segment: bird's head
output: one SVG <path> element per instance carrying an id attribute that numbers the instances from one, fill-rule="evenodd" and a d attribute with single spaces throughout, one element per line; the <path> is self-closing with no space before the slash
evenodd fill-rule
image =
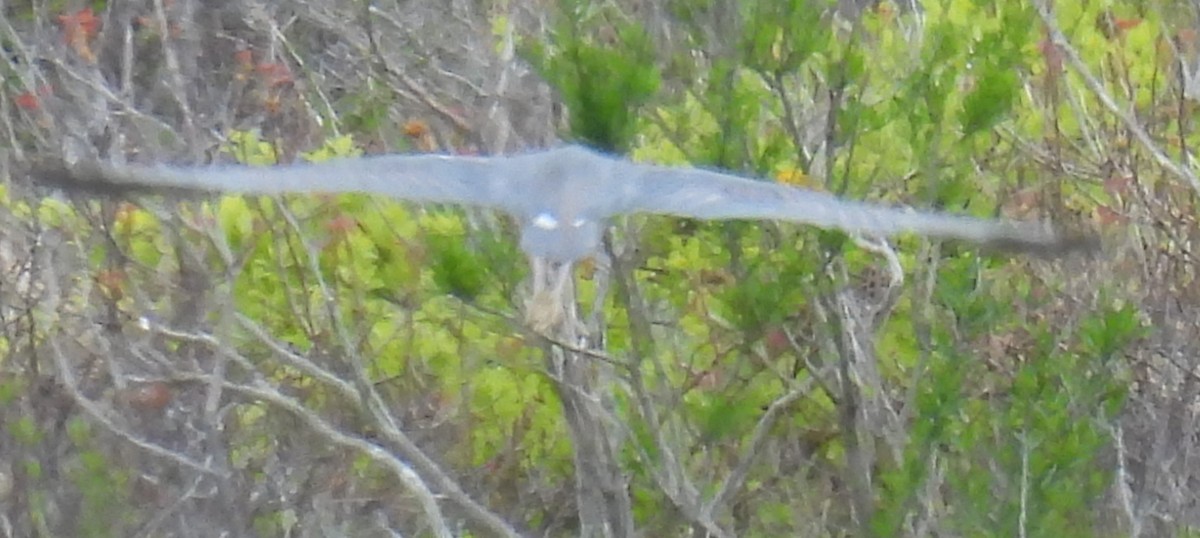
<path id="1" fill-rule="evenodd" d="M 600 247 L 604 228 L 622 194 L 614 178 L 613 166 L 615 161 L 585 148 L 569 146 L 550 151 L 544 158 L 526 161 L 523 173 L 529 178 L 528 187 L 517 195 L 521 198 L 508 205 L 518 209 L 522 228 L 520 246 L 528 254 L 551 262 L 572 263 L 595 253 Z"/>
<path id="2" fill-rule="evenodd" d="M 602 223 L 592 217 L 576 212 L 567 213 L 545 210 L 526 217 L 522 223 L 520 246 L 526 253 L 552 262 L 569 263 L 577 261 L 595 253 L 600 247 L 603 232 Z"/>

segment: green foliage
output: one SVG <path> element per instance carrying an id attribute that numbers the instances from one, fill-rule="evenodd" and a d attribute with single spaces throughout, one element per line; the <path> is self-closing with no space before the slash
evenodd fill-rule
<path id="1" fill-rule="evenodd" d="M 335 158 L 347 158 L 361 156 L 363 152 L 356 144 L 352 136 L 346 135 L 343 135 L 326 140 L 320 148 L 309 152 L 302 153 L 303 158 L 311 162 L 319 162 Z"/>
<path id="2" fill-rule="evenodd" d="M 1103 310 L 1083 320 L 1080 327 L 1081 344 L 1085 353 L 1096 357 L 1106 363 L 1112 359 L 1114 354 L 1119 352 L 1149 332 L 1138 316 L 1137 310 L 1130 305 L 1126 304 L 1115 308 Z"/>
<path id="3" fill-rule="evenodd" d="M 536 41 L 526 41 L 522 48 L 523 54 L 558 91 L 570 110 L 570 137 L 603 151 L 622 153 L 632 147 L 638 109 L 658 91 L 660 76 L 654 62 L 653 49 L 648 36 L 638 24 L 602 8 L 593 10 L 593 5 L 585 0 L 560 0 L 553 32 L 546 44 Z"/>
<path id="4" fill-rule="evenodd" d="M 18 442 L 30 446 L 34 446 L 41 442 L 42 434 L 37 425 L 31 417 L 21 417 L 6 428 L 9 434 Z"/>
<path id="5" fill-rule="evenodd" d="M 520 442 L 520 467 L 556 467 L 564 474 L 570 453 L 552 390 L 528 363 L 524 351 L 505 351 L 502 364 L 495 363 L 496 350 L 514 347 L 505 331 L 464 314 L 463 301 L 501 310 L 509 308 L 503 293 L 513 293 L 526 261 L 506 237 L 485 233 L 468 234 L 458 211 L 413 210 L 400 203 L 350 195 L 324 200 L 298 196 L 286 200 L 288 210 L 300 218 L 298 231 L 264 235 L 263 229 L 282 229 L 280 208 L 265 198 L 225 197 L 217 205 L 218 218 L 231 245 L 244 253 L 243 269 L 237 276 L 234 293 L 240 311 L 268 326 L 273 335 L 301 347 L 335 345 L 326 334 L 314 333 L 307 324 L 323 324 L 325 303 L 311 284 L 309 253 L 316 252 L 319 271 L 336 296 L 339 315 L 369 329 L 358 355 L 371 360 L 368 369 L 374 379 L 404 379 L 396 390 L 438 394 L 446 406 L 461 399 L 467 413 L 477 417 L 468 442 L 446 458 L 475 466 L 505 456 Z M 268 162 L 274 155 L 271 146 L 250 133 L 231 136 L 231 152 L 249 162 Z M 349 137 L 334 139 L 304 157 L 313 160 L 357 155 L 361 152 Z M 236 454 L 244 466 L 269 448 L 255 441 Z M 278 313 L 297 311 L 297 291 L 301 291 L 299 311 L 317 313 L 315 320 L 295 319 Z M 255 523 L 275 529 L 285 515 L 278 513 Z M 257 410 L 239 418 L 246 427 L 261 419 Z M 312 393 L 308 401 L 317 405 L 328 400 Z M 293 380 L 296 372 L 279 372 Z M 363 470 L 364 477 L 379 473 Z"/>
<path id="6" fill-rule="evenodd" d="M 38 460 L 32 458 L 28 458 L 23 461 L 23 472 L 32 479 L 37 480 L 42 478 L 44 473 L 43 467 Z"/>
<path id="7" fill-rule="evenodd" d="M 128 477 L 113 465 L 103 453 L 93 450 L 80 453 L 81 465 L 72 477 L 83 498 L 81 515 L 79 522 L 81 535 L 96 537 L 118 536 L 117 530 L 127 515 L 128 504 L 127 489 Z"/>
<path id="8" fill-rule="evenodd" d="M 742 3 L 743 23 L 736 31 L 690 34 L 695 46 L 712 48 L 709 55 L 672 58 L 671 70 L 705 82 L 703 88 L 655 111 L 657 121 L 643 128 L 643 145 L 633 151 L 635 158 L 664 162 L 690 161 L 762 172 L 808 162 L 786 149 L 778 100 L 771 89 L 779 78 L 785 91 L 803 92 L 808 84 L 820 84 L 806 73 L 825 73 L 854 95 L 835 111 L 839 150 L 834 173 L 844 174 L 848 193 L 873 192 L 873 181 L 918 170 L 917 200 L 985 215 L 994 212 L 997 177 L 981 177 L 971 156 L 998 149 L 993 127 L 1013 121 L 1022 102 L 1022 76 L 1037 62 L 1038 24 L 1030 6 L 1020 2 L 980 3 L 951 0 L 931 6 L 918 48 L 901 36 L 898 27 L 871 13 L 863 21 L 871 35 L 845 42 L 810 12 L 789 11 L 804 2 Z M 1102 496 L 1110 477 L 1095 470 L 1108 441 L 1103 424 L 1119 410 L 1124 399 L 1124 380 L 1112 358 L 1144 332 L 1129 309 L 1098 312 L 1082 321 L 1077 337 L 1064 346 L 1047 327 L 1022 316 L 1012 305 L 1035 309 L 1049 305 L 1031 298 L 1031 281 L 1014 275 L 1008 258 L 946 248 L 932 293 L 935 304 L 932 340 L 924 343 L 914 332 L 913 306 L 903 299 L 886 328 L 877 335 L 883 370 L 896 375 L 920 368 L 910 440 L 899 462 L 884 463 L 874 528 L 879 535 L 900 535 L 935 468 L 946 476 L 955 528 L 964 534 L 1009 535 L 1016 533 L 1021 497 L 1038 508 L 1026 511 L 1028 533 L 1042 535 L 1089 535 L 1090 506 Z M 822 271 L 807 249 L 757 250 L 763 226 L 686 225 L 688 229 L 646 226 L 640 241 L 665 270 L 645 292 L 653 299 L 667 301 L 685 317 L 678 321 L 680 332 L 711 344 L 715 330 L 687 316 L 717 316 L 745 337 L 793 314 L 822 289 L 810 275 Z M 687 394 L 689 417 L 704 440 L 736 441 L 760 404 L 779 388 L 753 382 L 744 388 L 757 396 L 722 389 L 701 395 Z M 1007 378 L 982 369 L 974 349 L 995 335 L 1021 334 L 1030 327 L 1035 342 Z M 671 4 L 682 23 L 707 24 L 715 3 L 683 0 Z M 696 285 L 702 274 L 727 268 L 733 259 L 752 260 L 733 285 Z M 734 52 L 704 40 L 712 36 L 742 36 Z M 821 234 L 820 250 L 840 251 L 844 245 L 838 234 Z M 698 345 L 682 353 L 708 357 L 717 349 Z M 638 441 L 653 455 L 652 439 L 643 433 Z M 689 378 L 669 375 L 665 382 L 677 387 Z M 780 32 L 778 26 L 790 25 L 814 31 Z M 730 355 L 714 361 L 718 369 L 737 359 Z M 689 367 L 702 371 L 715 366 L 698 360 Z M 609 344 L 618 349 L 624 343 L 615 331 Z M 983 399 L 980 394 L 1008 394 L 1001 399 Z M 877 190 L 896 190 L 893 182 Z"/>
<path id="9" fill-rule="evenodd" d="M 374 133 L 392 128 L 389 111 L 394 101 L 393 92 L 382 86 L 376 86 L 345 95 L 342 105 L 346 111 L 339 116 L 347 131 L 359 133 Z"/>
<path id="10" fill-rule="evenodd" d="M 25 390 L 25 383 L 19 378 L 0 377 L 0 406 L 7 406 L 17 398 L 22 395 Z"/>
<path id="11" fill-rule="evenodd" d="M 998 67 L 987 69 L 980 74 L 975 87 L 966 97 L 964 103 L 964 116 L 962 122 L 962 128 L 965 135 L 969 136 L 991 128 L 1007 114 L 1015 101 L 1018 85 L 1016 73 L 1009 68 Z"/>
<path id="12" fill-rule="evenodd" d="M 1008 115 L 1016 101 L 1019 89 L 1018 73 L 1029 60 L 1023 50 L 1033 39 L 1032 31 L 1037 21 L 1032 7 L 1023 3 L 1003 2 L 992 6 L 998 13 L 987 20 L 995 22 L 979 26 L 980 35 L 972 42 L 968 65 L 974 79 L 974 86 L 964 99 L 962 125 L 963 135 L 968 137 L 992 127 Z"/>
<path id="13" fill-rule="evenodd" d="M 795 171 L 812 188 L 991 215 L 1007 182 L 1041 173 L 1026 162 L 998 162 L 1013 149 L 997 126 L 1038 141 L 1052 124 L 1068 140 L 1084 129 L 1068 112 L 1028 112 L 1028 82 L 1042 68 L 1040 23 L 1026 2 L 927 1 L 917 40 L 897 13 L 870 9 L 856 25 L 833 18 L 822 0 L 674 1 L 668 4 L 685 35 L 678 50 L 659 50 L 644 30 L 609 4 L 563 0 L 548 42 L 525 41 L 521 52 L 556 89 L 569 109 L 571 139 L 654 162 L 722 166 L 760 177 Z M 1055 290 L 1019 263 L 951 246 L 927 250 L 909 237 L 896 242 L 910 284 L 885 324 L 859 343 L 873 348 L 885 395 L 867 394 L 888 403 L 912 395 L 900 447 L 876 445 L 873 530 L 878 536 L 905 535 L 932 483 L 941 490 L 945 534 L 978 535 L 1093 535 L 1094 510 L 1112 477 L 1098 470 L 1109 439 L 1103 426 L 1119 412 L 1127 395 L 1121 353 L 1149 331 L 1131 304 L 1100 307 L 1065 329 L 1054 311 Z M 558 398 L 541 370 L 538 350 L 485 310 L 511 313 L 526 262 L 505 233 L 468 233 L 460 213 L 353 196 L 296 198 L 230 197 L 183 210 L 200 222 L 217 222 L 238 263 L 232 287 L 237 309 L 298 349 L 366 360 L 371 379 L 392 397 L 426 402 L 438 412 L 455 412 L 463 442 L 439 457 L 455 468 L 500 468 L 498 480 L 536 478 L 569 489 L 573 463 Z M 703 223 L 637 216 L 629 240 L 648 254 L 634 275 L 637 297 L 653 315 L 652 328 L 632 327 L 632 305 L 618 300 L 604 307 L 606 353 L 634 365 L 670 434 L 679 437 L 680 464 L 707 494 L 725 474 L 768 406 L 794 383 L 813 382 L 814 370 L 839 358 L 827 343 L 844 335 L 823 301 L 855 286 L 839 274 L 883 265 L 840 234 L 772 223 Z M 784 452 L 816 431 L 802 470 L 782 468 L 766 458 L 751 467 L 742 495 L 755 512 L 742 535 L 794 535 L 806 494 L 829 506 L 821 481 L 845 485 L 838 388 L 815 384 L 776 425 L 764 454 Z M 657 525 L 644 535 L 676 535 L 670 500 L 655 481 L 663 453 L 632 395 L 616 385 L 614 417 L 632 432 L 619 457 L 628 474 L 638 524 Z M 1093 27 L 1105 5 L 1060 1 L 1057 7 L 1087 61 L 1098 64 L 1116 54 L 1150 58 L 1160 38 L 1150 20 L 1115 41 Z M 82 457 L 72 477 L 97 525 L 116 521 L 127 478 L 91 446 L 87 427 L 69 425 Z M 145 268 L 177 270 L 159 222 L 147 213 L 133 210 L 115 223 L 118 245 Z M 265 407 L 244 406 L 230 418 L 242 429 L 233 462 L 246 469 L 271 450 Z M 287 382 L 322 412 L 342 417 L 339 400 L 293 370 L 262 361 L 270 382 Z M 350 98 L 344 124 L 359 130 L 384 130 L 390 93 Z M 246 164 L 271 165 L 278 159 L 275 145 L 254 132 L 234 132 L 224 150 Z M 86 223 L 65 205 L 51 200 L 20 210 L 63 228 Z M 303 156 L 315 161 L 361 154 L 353 139 L 344 135 Z M 23 446 L 38 446 L 44 436 L 38 424 L 26 418 L 4 424 L 5 432 Z M 261 533 L 287 533 L 297 515 L 283 510 L 255 521 Z M 763 354 L 765 333 L 780 326 L 796 330 L 798 342 Z M 1162 75 L 1150 61 L 1129 63 L 1130 77 L 1141 83 Z M 382 473 L 363 457 L 353 463 L 354 476 L 385 483 Z M 355 332 L 348 351 L 332 330 L 332 314 Z M 270 355 L 249 338 L 237 344 L 256 360 Z M 0 382 L 0 405 L 24 389 Z M 498 16 L 493 31 L 506 36 L 513 21 Z M 38 461 L 26 460 L 26 474 L 40 476 Z M 594 285 L 582 280 L 581 297 L 593 297 Z M 89 255 L 99 264 L 107 253 L 97 246 Z M 637 329 L 651 336 L 633 350 Z M 802 132 L 829 119 L 823 133 Z M 227 270 L 212 253 L 211 267 Z"/>
<path id="14" fill-rule="evenodd" d="M 469 301 L 475 299 L 484 289 L 486 281 L 485 261 L 469 252 L 464 244 L 461 236 L 430 236 L 426 242 L 432 254 L 432 267 L 434 274 L 434 281 L 440 291 Z"/>
<path id="15" fill-rule="evenodd" d="M 1023 521 L 1028 535 L 1092 536 L 1090 507 L 1105 494 L 1110 478 L 1099 460 L 1109 440 L 1105 424 L 1112 420 L 1124 399 L 1125 384 L 1111 362 L 1092 360 L 1097 349 L 1117 349 L 1128 345 L 1141 329 L 1124 308 L 1096 313 L 1082 324 L 1078 340 L 1064 347 L 1052 327 L 1034 327 L 1036 347 L 1023 361 L 1012 357 L 1015 369 L 1009 378 L 982 371 L 978 360 L 966 349 L 952 355 L 934 354 L 918 400 L 917 420 L 910 432 L 910 443 L 902 461 L 882 478 L 887 493 L 874 523 L 876 533 L 886 535 L 897 533 L 930 474 L 934 461 L 946 474 L 945 486 L 954 490 L 954 528 L 965 535 L 1012 535 Z M 961 336 L 995 334 L 1010 316 L 1003 297 L 992 294 L 976 294 L 974 312 L 960 309 L 959 330 L 934 332 L 934 350 L 965 348 L 954 340 Z M 1103 326 L 1114 338 L 1101 344 L 1095 340 Z M 992 396 L 986 400 L 971 395 L 982 392 Z"/>
<path id="16" fill-rule="evenodd" d="M 728 287 L 720 294 L 724 307 L 721 312 L 740 331 L 749 335 L 759 335 L 765 327 L 778 324 L 787 316 L 804 306 L 805 300 L 802 290 L 812 287 L 812 266 L 795 252 L 777 251 L 751 251 L 748 255 L 751 259 L 747 273 L 737 285 Z"/>
<path id="17" fill-rule="evenodd" d="M 232 155 L 240 162 L 250 165 L 272 165 L 278 162 L 275 146 L 270 142 L 262 140 L 258 133 L 251 131 L 235 131 L 230 133 L 224 149 Z"/>
<path id="18" fill-rule="evenodd" d="M 743 67 L 758 72 L 774 74 L 786 74 L 795 72 L 806 66 L 812 56 L 826 51 L 832 35 L 832 26 L 825 21 L 823 15 L 832 2 L 824 0 L 755 0 L 739 3 L 746 26 L 742 33 L 740 58 L 744 59 Z"/>

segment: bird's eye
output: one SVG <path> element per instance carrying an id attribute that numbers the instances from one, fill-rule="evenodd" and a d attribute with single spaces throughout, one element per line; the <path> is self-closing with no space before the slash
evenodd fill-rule
<path id="1" fill-rule="evenodd" d="M 544 212 L 537 215 L 532 222 L 533 226 L 547 230 L 552 230 L 558 228 L 558 221 L 551 213 Z"/>
<path id="2" fill-rule="evenodd" d="M 584 226 L 587 222 L 587 220 L 583 218 L 578 218 L 573 221 L 572 222 L 572 226 L 576 228 L 579 228 Z"/>

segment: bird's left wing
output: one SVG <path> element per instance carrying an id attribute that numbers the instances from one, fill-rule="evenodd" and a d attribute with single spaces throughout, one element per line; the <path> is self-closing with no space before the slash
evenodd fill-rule
<path id="1" fill-rule="evenodd" d="M 629 164 L 626 177 L 631 178 L 630 192 L 622 209 L 628 212 L 656 213 L 710 220 L 725 219 L 754 219 L 796 222 L 872 235 L 893 235 L 908 232 L 934 237 L 965 240 L 993 248 L 1054 255 L 1092 246 L 1090 239 L 1079 235 L 1064 233 L 1039 223 L 977 218 L 843 200 L 828 194 L 706 170 Z"/>
<path id="2" fill-rule="evenodd" d="M 416 202 L 449 203 L 502 207 L 519 178 L 514 178 L 510 171 L 511 158 L 431 155 L 384 155 L 277 166 L 218 165 L 214 166 L 165 166 L 118 165 L 94 160 L 86 160 L 69 164 L 60 161 L 35 165 L 32 174 L 37 181 L 69 190 L 111 195 L 134 193 L 217 192 L 260 194 L 353 192 L 383 195 Z"/>

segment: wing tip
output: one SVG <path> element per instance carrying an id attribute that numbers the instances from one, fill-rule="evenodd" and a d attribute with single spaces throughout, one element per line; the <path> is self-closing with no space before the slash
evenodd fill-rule
<path id="1" fill-rule="evenodd" d="M 86 158 L 71 162 L 59 157 L 42 157 L 35 160 L 30 164 L 28 174 L 34 183 L 73 193 L 79 193 L 96 196 L 117 197 L 141 193 L 168 193 L 174 191 L 186 192 L 188 189 L 174 189 L 168 186 L 160 186 L 153 189 L 139 182 L 136 173 L 131 170 L 126 170 L 94 158 Z"/>
<path id="2" fill-rule="evenodd" d="M 1102 246 L 1098 235 L 1087 230 L 1023 223 L 1012 227 L 1004 233 L 991 238 L 981 244 L 985 249 L 1003 252 L 1025 254 L 1046 258 L 1055 258 L 1078 254 L 1087 255 L 1098 253 Z"/>
<path id="3" fill-rule="evenodd" d="M 87 159 L 71 163 L 62 158 L 52 157 L 42 157 L 34 160 L 30 165 L 28 175 L 36 184 L 61 189 L 66 191 L 91 192 L 102 194 L 112 190 L 109 186 L 94 179 L 103 175 L 102 166 L 95 160 Z"/>

